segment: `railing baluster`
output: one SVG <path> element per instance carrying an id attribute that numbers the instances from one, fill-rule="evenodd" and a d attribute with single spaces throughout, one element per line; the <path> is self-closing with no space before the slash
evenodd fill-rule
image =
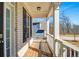
<path id="1" fill-rule="evenodd" d="M 76 51 L 74 49 L 74 57 L 76 57 Z"/>
<path id="2" fill-rule="evenodd" d="M 72 49 L 70 48 L 69 52 L 70 50 L 70 57 L 72 57 Z"/>
<path id="3" fill-rule="evenodd" d="M 64 44 L 63 53 L 63 57 L 67 57 L 67 48 Z"/>
<path id="4" fill-rule="evenodd" d="M 59 55 L 59 43 L 57 42 L 55 42 L 55 53 L 58 58 Z"/>
<path id="5" fill-rule="evenodd" d="M 64 44 L 60 43 L 60 56 L 63 57 L 63 45 Z"/>
<path id="6" fill-rule="evenodd" d="M 78 58 L 79 56 L 79 51 L 78 53 Z"/>
<path id="7" fill-rule="evenodd" d="M 55 51 L 57 57 L 62 57 L 63 55 L 63 46 L 62 42 L 58 41 L 56 41 L 55 46 L 56 50 L 55 48 Z"/>
<path id="8" fill-rule="evenodd" d="M 47 35 L 52 38 L 49 39 L 55 38 L 53 40 L 53 49 L 55 53 L 54 52 L 54 56 L 61 57 L 65 56 L 66 57 L 77 57 L 78 56 L 79 58 L 79 47 L 78 47 L 75 45 L 66 41 L 61 39 L 57 39 L 52 36 L 54 35 L 48 34 Z M 52 40 L 51 39 L 51 41 L 52 41 Z M 55 41 L 54 42 L 54 40 L 55 40 Z M 50 44 L 50 46 L 51 46 L 51 45 Z"/>

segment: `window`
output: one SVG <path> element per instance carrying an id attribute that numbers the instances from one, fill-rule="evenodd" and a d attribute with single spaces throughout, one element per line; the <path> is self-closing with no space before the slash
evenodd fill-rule
<path id="1" fill-rule="evenodd" d="M 27 20 L 26 18 L 27 23 L 27 27 L 26 25 L 27 28 L 26 27 L 27 32 L 27 38 L 29 38 L 29 15 L 27 13 Z"/>
<path id="2" fill-rule="evenodd" d="M 32 35 L 32 19 L 30 15 L 26 12 L 25 8 L 23 8 L 23 42 L 27 41 L 28 40 L 29 40 Z"/>

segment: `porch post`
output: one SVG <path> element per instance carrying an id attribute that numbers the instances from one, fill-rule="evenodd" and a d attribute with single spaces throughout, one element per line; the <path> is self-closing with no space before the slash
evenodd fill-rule
<path id="1" fill-rule="evenodd" d="M 59 39 L 59 6 L 56 10 L 54 7 L 54 14 L 53 12 L 54 16 L 54 39 Z M 59 51 L 60 53 L 59 49 L 60 51 L 59 46 L 60 44 L 57 42 L 56 41 L 55 48 L 55 53 L 58 58 L 59 55 Z"/>
<path id="2" fill-rule="evenodd" d="M 54 10 L 54 31 L 55 39 L 59 39 L 59 6 L 58 8 Z"/>
<path id="3" fill-rule="evenodd" d="M 47 20 L 47 33 L 49 33 L 49 20 Z"/>

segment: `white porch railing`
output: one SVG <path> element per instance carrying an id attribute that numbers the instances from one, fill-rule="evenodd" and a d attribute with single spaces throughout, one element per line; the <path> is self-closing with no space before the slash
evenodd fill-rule
<path id="1" fill-rule="evenodd" d="M 48 43 L 53 53 L 54 52 L 54 56 L 57 56 L 57 57 L 79 57 L 79 47 L 71 43 L 61 39 L 54 39 L 54 36 L 50 34 L 47 34 L 47 39 L 49 39 L 47 40 Z M 53 46 L 51 45 L 50 41 L 52 41 L 53 44 Z M 58 48 L 56 48 L 56 45 L 58 44 L 58 46 L 57 46 Z M 48 40 L 50 40 L 48 41 Z M 54 43 L 53 43 L 54 42 Z M 57 55 L 58 54 L 58 55 Z"/>

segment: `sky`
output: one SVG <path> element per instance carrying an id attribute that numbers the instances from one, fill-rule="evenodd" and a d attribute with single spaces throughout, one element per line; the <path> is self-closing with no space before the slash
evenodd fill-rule
<path id="1" fill-rule="evenodd" d="M 60 16 L 62 11 L 63 12 L 64 12 L 65 15 L 69 17 L 72 24 L 76 24 L 79 25 L 79 2 L 63 2 L 60 6 Z"/>
<path id="2" fill-rule="evenodd" d="M 33 22 L 46 22 L 46 18 L 35 18 L 34 17 Z"/>

